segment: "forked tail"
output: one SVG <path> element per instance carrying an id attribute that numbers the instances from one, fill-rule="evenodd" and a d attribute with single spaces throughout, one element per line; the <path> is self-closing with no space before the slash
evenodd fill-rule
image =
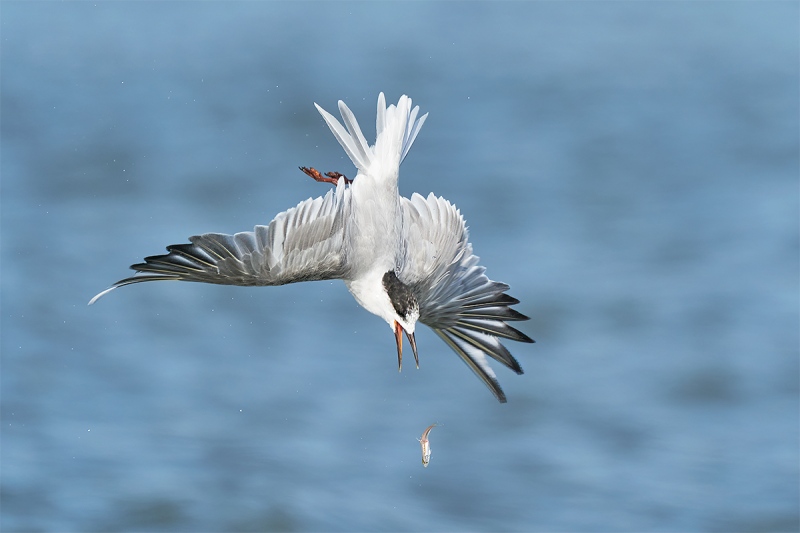
<path id="1" fill-rule="evenodd" d="M 343 120 L 344 126 L 334 117 L 316 104 L 315 105 L 334 135 L 357 168 L 360 173 L 378 176 L 389 174 L 397 175 L 397 169 L 406 156 L 424 122 L 428 113 L 418 118 L 419 106 L 411 108 L 412 101 L 407 95 L 401 96 L 397 104 L 386 106 L 384 94 L 380 93 L 377 105 L 376 130 L 376 141 L 374 146 L 369 146 L 353 113 L 343 101 L 337 102 Z"/>

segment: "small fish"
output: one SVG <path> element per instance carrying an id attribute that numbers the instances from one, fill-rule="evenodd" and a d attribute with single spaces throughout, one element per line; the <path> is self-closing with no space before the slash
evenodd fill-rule
<path id="1" fill-rule="evenodd" d="M 422 463 L 424 467 L 427 467 L 429 463 L 431 454 L 431 450 L 429 441 L 428 436 L 433 427 L 435 427 L 439 424 L 432 424 L 426 428 L 421 437 L 418 441 L 420 442 L 422 453 Z"/>

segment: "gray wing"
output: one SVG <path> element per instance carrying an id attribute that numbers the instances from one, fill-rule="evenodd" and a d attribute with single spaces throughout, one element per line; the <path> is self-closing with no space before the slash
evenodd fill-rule
<path id="1" fill-rule="evenodd" d="M 167 247 L 169 253 L 145 258 L 144 263 L 134 264 L 130 268 L 142 274 L 120 280 L 111 287 L 92 298 L 90 305 L 106 293 L 118 287 L 141 282 L 164 280 L 186 281 L 245 286 L 279 285 L 297 282 L 340 278 L 345 274 L 344 223 L 350 204 L 350 190 L 341 179 L 339 185 L 324 196 L 304 201 L 293 208 L 279 214 L 266 226 L 256 226 L 253 231 L 237 233 L 233 235 L 212 233 L 189 237 L 190 244 L 171 245 Z"/>
<path id="2" fill-rule="evenodd" d="M 398 276 L 400 280 L 410 286 L 420 305 L 420 321 L 433 329 L 462 359 L 491 390 L 500 402 L 505 402 L 506 398 L 487 359 L 487 355 L 520 374 L 524 373 L 519 364 L 498 339 L 503 338 L 524 342 L 534 342 L 531 338 L 506 323 L 529 319 L 510 307 L 520 301 L 504 293 L 509 289 L 509 285 L 489 280 L 484 273 L 486 269 L 478 264 L 479 258 L 473 254 L 465 223 L 460 213 L 450 202 L 431 193 L 427 198 L 415 193 L 410 199 L 402 198 L 404 242 L 404 258 Z"/>

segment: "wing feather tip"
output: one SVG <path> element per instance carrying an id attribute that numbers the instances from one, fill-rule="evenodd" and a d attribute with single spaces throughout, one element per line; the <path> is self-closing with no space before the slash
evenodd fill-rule
<path id="1" fill-rule="evenodd" d="M 432 328 L 435 333 L 450 347 L 475 374 L 485 384 L 500 403 L 507 403 L 507 398 L 491 368 L 485 361 L 481 362 L 468 353 L 452 335 L 451 331 L 436 328 Z M 484 351 L 479 349 L 479 352 L 483 358 Z"/>
<path id="2" fill-rule="evenodd" d="M 92 298 L 90 300 L 87 305 L 90 306 L 92 305 L 103 296 L 107 294 L 117 288 L 116 284 L 102 291 L 96 295 Z"/>

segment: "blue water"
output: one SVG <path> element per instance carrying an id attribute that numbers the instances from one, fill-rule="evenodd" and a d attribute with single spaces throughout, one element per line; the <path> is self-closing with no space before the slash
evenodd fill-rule
<path id="1" fill-rule="evenodd" d="M 797 531 L 800 525 L 798 313 L 800 309 L 798 4 L 794 2 L 359 3 L 5 2 L 0 7 L 2 226 L 2 450 L 0 526 L 8 531 Z M 296 170 L 301 164 L 351 175 L 354 169 L 312 105 L 314 101 L 333 112 L 339 98 L 349 103 L 371 139 L 376 97 L 383 90 L 391 102 L 406 92 L 430 115 L 400 173 L 402 194 L 435 192 L 459 205 L 489 276 L 510 284 L 535 345 L 508 343 L 527 373 L 496 369 L 510 401 L 502 406 L 445 345 L 425 328 L 417 334 L 422 368 L 397 371 L 393 334 L 381 320 L 358 307 L 340 281 L 258 289 L 165 283 L 123 288 L 87 308 L 90 297 L 131 272 L 126 267 L 196 233 L 244 231 L 326 188 Z M 431 465 L 423 470 L 416 438 L 433 422 Z"/>

